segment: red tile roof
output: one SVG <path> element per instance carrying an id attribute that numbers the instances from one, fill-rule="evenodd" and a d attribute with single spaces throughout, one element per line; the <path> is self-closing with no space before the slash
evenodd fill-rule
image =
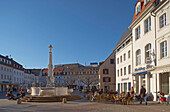
<path id="1" fill-rule="evenodd" d="M 135 10 L 134 16 L 132 22 L 132 23 L 142 14 L 145 9 L 147 9 L 148 6 L 156 1 L 157 0 L 151 0 L 145 7 L 144 0 L 138 0 L 138 2 L 134 5 L 136 6 L 140 1 L 141 3 L 141 12 L 140 13 L 136 15 L 136 7 Z"/>

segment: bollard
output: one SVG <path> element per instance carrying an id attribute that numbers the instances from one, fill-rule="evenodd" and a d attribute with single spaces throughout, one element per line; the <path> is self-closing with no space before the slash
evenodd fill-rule
<path id="1" fill-rule="evenodd" d="M 17 104 L 21 104 L 21 99 L 19 97 L 17 100 Z"/>
<path id="2" fill-rule="evenodd" d="M 63 98 L 62 101 L 63 105 L 65 103 L 67 103 L 67 99 L 65 98 Z"/>

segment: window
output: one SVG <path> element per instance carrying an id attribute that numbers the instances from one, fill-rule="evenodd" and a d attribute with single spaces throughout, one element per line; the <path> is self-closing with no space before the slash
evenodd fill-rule
<path id="1" fill-rule="evenodd" d="M 117 64 L 119 64 L 119 58 L 117 58 Z"/>
<path id="2" fill-rule="evenodd" d="M 109 70 L 107 69 L 103 69 L 103 74 L 109 74 Z"/>
<path id="3" fill-rule="evenodd" d="M 126 54 L 124 54 L 124 62 L 126 59 Z"/>
<path id="4" fill-rule="evenodd" d="M 126 75 L 126 67 L 124 67 L 124 75 Z"/>
<path id="5" fill-rule="evenodd" d="M 121 69 L 121 77 L 123 75 L 122 68 Z"/>
<path id="6" fill-rule="evenodd" d="M 159 54 L 161 54 L 161 58 L 167 57 L 167 41 L 165 41 L 160 44 L 160 49 L 161 53 Z"/>
<path id="7" fill-rule="evenodd" d="M 130 49 L 128 52 L 128 58 L 130 58 Z"/>
<path id="8" fill-rule="evenodd" d="M 114 64 L 114 59 L 110 59 L 110 64 Z"/>
<path id="9" fill-rule="evenodd" d="M 165 25 L 166 27 L 166 13 L 162 15 L 159 20 L 160 20 L 160 28 L 164 27 Z"/>
<path id="10" fill-rule="evenodd" d="M 119 78 L 119 70 L 117 70 L 117 74 Z"/>
<path id="11" fill-rule="evenodd" d="M 139 3 L 136 8 L 136 15 L 138 15 L 141 11 L 141 7 L 140 3 Z"/>
<path id="12" fill-rule="evenodd" d="M 145 0 L 145 6 L 151 1 L 149 0 Z"/>
<path id="13" fill-rule="evenodd" d="M 103 82 L 111 82 L 111 78 L 109 77 L 103 77 Z"/>
<path id="14" fill-rule="evenodd" d="M 135 31 L 136 33 L 136 40 L 140 38 L 140 32 L 141 34 L 140 30 L 140 26 L 138 27 L 137 27 Z"/>
<path id="15" fill-rule="evenodd" d="M 3 74 L 1 74 L 1 79 L 3 79 Z"/>
<path id="16" fill-rule="evenodd" d="M 128 68 L 128 74 L 131 74 L 131 65 L 129 65 Z"/>
<path id="17" fill-rule="evenodd" d="M 120 56 L 120 62 L 122 62 L 122 56 Z"/>
<path id="18" fill-rule="evenodd" d="M 146 19 L 144 23 L 145 27 L 145 33 L 149 32 L 151 29 L 151 17 L 150 16 L 147 20 Z"/>
<path id="19" fill-rule="evenodd" d="M 151 44 L 149 44 L 145 46 L 145 59 L 149 57 L 151 58 Z"/>
<path id="20" fill-rule="evenodd" d="M 140 65 L 141 63 L 141 50 L 137 50 L 136 53 L 136 65 Z"/>
<path id="21" fill-rule="evenodd" d="M 126 41 L 126 45 L 128 45 L 130 43 L 130 39 Z"/>

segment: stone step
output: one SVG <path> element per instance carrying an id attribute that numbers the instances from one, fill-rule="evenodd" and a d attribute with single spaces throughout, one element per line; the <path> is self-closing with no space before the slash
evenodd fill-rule
<path id="1" fill-rule="evenodd" d="M 26 102 L 62 102 L 62 99 L 65 98 L 67 99 L 67 101 L 79 100 L 83 98 L 82 97 L 77 95 L 73 95 L 61 96 L 54 96 L 50 97 L 38 96 L 34 96 L 28 95 L 30 96 L 26 96 L 22 98 L 21 97 L 21 101 Z"/>

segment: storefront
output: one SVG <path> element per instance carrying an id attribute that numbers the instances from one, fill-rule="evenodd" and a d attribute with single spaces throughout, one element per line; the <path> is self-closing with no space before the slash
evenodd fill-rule
<path id="1" fill-rule="evenodd" d="M 8 82 L 10 81 L 1 81 L 0 84 L 0 92 L 2 92 L 7 91 L 7 90 L 9 86 L 17 88 L 19 87 L 19 84 L 12 84 Z"/>
<path id="2" fill-rule="evenodd" d="M 118 88 L 117 89 L 118 93 L 125 92 L 125 93 L 130 92 L 132 85 L 131 81 L 132 83 L 131 78 L 132 77 L 127 77 L 125 78 L 121 78 L 121 83 L 118 83 L 118 87 L 117 85 Z"/>
<path id="3" fill-rule="evenodd" d="M 154 81 L 152 73 L 151 75 L 151 70 L 152 72 L 155 68 L 152 66 L 147 66 L 149 67 L 144 67 L 136 68 L 134 73 L 133 74 L 134 79 L 133 81 L 134 85 L 134 89 L 136 94 L 140 94 L 140 89 L 142 85 L 144 88 L 146 88 L 146 93 L 149 95 L 154 96 L 151 94 L 155 93 L 153 91 L 153 83 Z"/>
<path id="4" fill-rule="evenodd" d="M 157 67 L 154 71 L 153 71 L 150 73 L 157 75 L 157 93 L 159 91 L 165 93 L 165 95 L 169 95 L 170 93 L 170 65 L 166 66 Z"/>

